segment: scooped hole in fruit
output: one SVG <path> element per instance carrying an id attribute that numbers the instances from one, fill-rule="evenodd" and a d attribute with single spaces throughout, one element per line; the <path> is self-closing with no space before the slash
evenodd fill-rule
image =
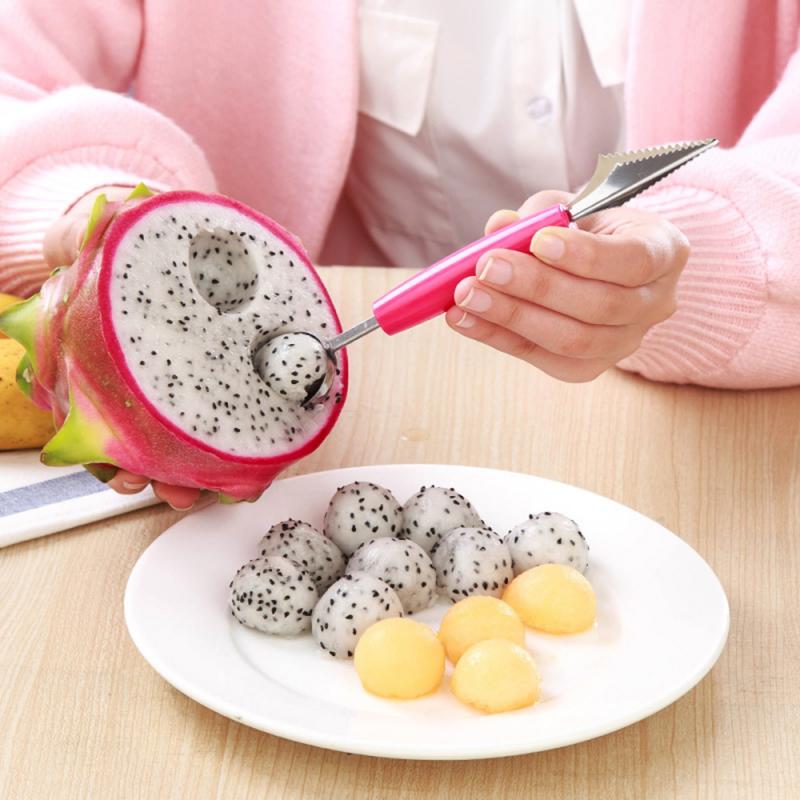
<path id="1" fill-rule="evenodd" d="M 189 269 L 192 280 L 199 294 L 220 313 L 236 313 L 255 299 L 258 280 L 258 268 L 253 254 L 244 238 L 216 227 L 213 231 L 201 230 L 193 237 L 189 251 Z"/>

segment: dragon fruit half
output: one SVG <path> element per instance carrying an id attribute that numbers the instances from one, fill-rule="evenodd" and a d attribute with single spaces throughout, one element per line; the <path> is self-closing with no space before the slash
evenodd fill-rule
<path id="1" fill-rule="evenodd" d="M 229 198 L 192 192 L 173 192 L 152 196 L 142 185 L 122 205 L 97 199 L 82 250 L 74 266 L 55 272 L 36 296 L 0 315 L 0 328 L 27 347 L 17 376 L 21 386 L 39 405 L 52 410 L 58 431 L 42 450 L 42 461 L 49 465 L 88 464 L 99 477 L 109 478 L 117 466 L 165 482 L 217 491 L 223 500 L 256 498 L 283 468 L 318 447 L 337 419 L 346 390 L 346 361 L 343 353 L 332 390 L 324 401 L 310 406 L 279 392 L 260 376 L 254 362 L 261 346 L 278 335 L 305 330 L 324 339 L 340 331 L 340 323 L 328 295 L 299 243 L 270 219 Z"/>

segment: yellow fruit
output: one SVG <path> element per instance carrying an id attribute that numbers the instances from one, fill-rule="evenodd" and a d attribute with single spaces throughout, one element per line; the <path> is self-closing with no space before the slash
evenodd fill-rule
<path id="1" fill-rule="evenodd" d="M 438 635 L 444 646 L 449 659 L 455 664 L 466 650 L 476 643 L 488 639 L 504 639 L 524 646 L 524 625 L 511 606 L 499 599 L 488 596 L 472 596 L 457 602 L 446 614 L 441 623 Z"/>
<path id="2" fill-rule="evenodd" d="M 22 300 L 22 298 L 0 292 L 0 313 L 6 308 Z M 7 338 L 5 334 L 0 330 L 0 339 Z"/>
<path id="3" fill-rule="evenodd" d="M 9 306 L 21 301 L 23 298 L 8 294 L 0 292 L 0 311 Z"/>
<path id="4" fill-rule="evenodd" d="M 33 404 L 19 388 L 16 383 L 16 370 L 20 360 L 24 354 L 24 348 L 12 339 L 1 339 L 0 344 L 0 450 L 11 450 L 40 447 L 54 434 L 52 415 Z"/>
<path id="5" fill-rule="evenodd" d="M 445 655 L 443 646 L 431 629 L 420 623 L 406 618 L 393 618 L 379 621 L 368 628 L 358 641 L 354 656 L 355 667 L 364 688 L 375 695 L 388 698 L 409 699 L 419 697 L 435 691 L 441 683 L 445 667 Z"/>
<path id="6" fill-rule="evenodd" d="M 596 616 L 596 602 L 594 590 L 588 580 L 579 572 L 571 567 L 559 564 L 544 564 L 528 570 L 516 577 L 505 591 L 503 598 L 516 612 L 526 625 L 545 632 L 557 634 L 576 633 L 591 628 Z"/>
<path id="7" fill-rule="evenodd" d="M 532 705 L 539 696 L 540 677 L 534 659 L 525 649 L 505 639 L 488 639 L 473 645 L 460 658 L 454 670 L 451 685 L 452 690 L 458 699 L 483 711 L 494 713 L 509 711 Z"/>

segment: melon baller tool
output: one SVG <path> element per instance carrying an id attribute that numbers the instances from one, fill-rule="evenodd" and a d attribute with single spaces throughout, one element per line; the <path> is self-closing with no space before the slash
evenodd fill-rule
<path id="1" fill-rule="evenodd" d="M 305 403 L 323 400 L 330 389 L 336 371 L 336 352 L 378 328 L 391 335 L 404 331 L 448 310 L 454 303 L 453 297 L 456 286 L 463 279 L 474 274 L 479 256 L 492 249 L 500 248 L 529 252 L 531 239 L 538 230 L 551 226 L 567 227 L 571 223 L 601 210 L 621 205 L 699 155 L 717 145 L 717 138 L 664 145 L 622 153 L 599 155 L 594 174 L 583 190 L 567 205 L 556 205 L 527 217 L 467 245 L 417 273 L 391 290 L 373 303 L 373 316 L 327 341 L 318 340 L 327 357 L 327 373 L 309 386 Z"/>

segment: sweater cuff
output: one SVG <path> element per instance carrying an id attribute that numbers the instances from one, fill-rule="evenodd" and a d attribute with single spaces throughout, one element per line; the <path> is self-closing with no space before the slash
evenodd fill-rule
<path id="1" fill-rule="evenodd" d="M 104 184 L 136 184 L 142 180 L 156 188 L 191 188 L 208 191 L 215 188 L 214 176 L 200 148 L 181 128 L 162 114 L 126 96 L 79 85 L 33 101 L 10 101 L 3 103 L 3 113 L 0 117 L 0 145 L 5 157 L 0 160 L 0 290 L 27 296 L 37 290 L 49 272 L 42 254 L 42 241 L 50 224 L 84 194 Z"/>
<path id="2" fill-rule="evenodd" d="M 637 352 L 619 363 L 620 368 L 637 372 L 652 380 L 715 385 L 714 375 L 720 373 L 746 344 L 757 327 L 764 312 L 768 290 L 764 256 L 759 240 L 748 222 L 728 199 L 708 190 L 685 186 L 675 185 L 637 198 L 631 205 L 665 216 L 686 235 L 691 245 L 691 255 L 677 286 L 677 311 L 671 318 L 649 330 Z"/>
<path id="3" fill-rule="evenodd" d="M 161 178 L 152 175 L 145 164 L 135 164 L 121 152 L 102 147 L 80 152 L 55 155 L 33 163 L 5 184 L 0 191 L 0 291 L 24 297 L 34 294 L 46 279 L 51 270 L 44 260 L 41 248 L 45 233 L 53 223 L 84 195 L 100 187 L 113 184 L 134 186 L 143 181 L 153 188 L 162 191 L 172 188 Z"/>

